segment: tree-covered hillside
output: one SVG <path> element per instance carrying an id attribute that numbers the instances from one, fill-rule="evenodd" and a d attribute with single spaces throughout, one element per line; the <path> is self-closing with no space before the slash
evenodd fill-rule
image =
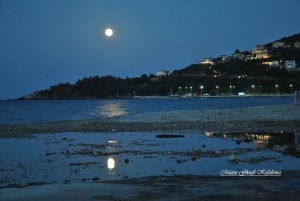
<path id="1" fill-rule="evenodd" d="M 300 40 L 300 33 L 292 36 L 283 38 L 279 40 L 288 44 L 286 47 L 272 48 L 272 43 L 266 44 L 270 54 L 270 58 L 260 59 L 238 59 L 230 57 L 224 61 L 220 58 L 213 58 L 214 64 L 194 64 L 182 69 L 173 71 L 170 75 L 164 76 L 144 75 L 134 78 L 126 78 L 124 79 L 111 76 L 98 77 L 98 76 L 80 79 L 75 84 L 66 83 L 62 83 L 20 98 L 21 99 L 73 99 L 96 98 L 127 98 L 137 96 L 151 96 L 184 95 L 189 94 L 198 95 L 202 95 L 206 93 L 213 95 L 232 95 L 242 91 L 251 94 L 268 94 L 291 93 L 292 91 L 300 89 L 300 74 L 299 67 L 288 71 L 284 66 L 284 60 L 295 60 L 298 65 L 300 64 L 300 48 L 290 47 L 295 42 Z M 278 61 L 279 65 L 275 67 L 267 64 L 273 61 Z M 249 55 L 249 51 L 241 52 L 237 49 L 234 53 Z"/>

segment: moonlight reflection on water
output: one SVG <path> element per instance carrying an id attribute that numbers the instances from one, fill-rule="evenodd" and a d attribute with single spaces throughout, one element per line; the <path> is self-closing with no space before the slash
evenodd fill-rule
<path id="1" fill-rule="evenodd" d="M 107 163 L 108 170 L 109 169 L 111 170 L 115 168 L 115 161 L 112 157 L 108 158 Z"/>
<path id="2" fill-rule="evenodd" d="M 125 103 L 121 102 L 108 102 L 103 105 L 97 107 L 98 113 L 105 117 L 116 117 L 128 114 L 128 112 L 125 108 Z"/>

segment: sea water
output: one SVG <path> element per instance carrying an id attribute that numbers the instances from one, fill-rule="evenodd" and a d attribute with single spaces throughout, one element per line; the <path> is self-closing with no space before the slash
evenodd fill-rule
<path id="1" fill-rule="evenodd" d="M 154 98 L 148 99 L 144 98 L 132 99 L 111 99 L 89 100 L 38 100 L 16 101 L 11 100 L 7 101 L 0 101 L 0 124 L 11 124 L 30 123 L 50 121 L 61 120 L 74 120 L 83 119 L 106 118 L 116 117 L 140 113 L 173 111 L 178 110 L 195 110 L 218 109 L 243 108 L 249 107 L 278 105 L 289 104 L 293 103 L 293 97 L 239 97 L 233 98 Z"/>

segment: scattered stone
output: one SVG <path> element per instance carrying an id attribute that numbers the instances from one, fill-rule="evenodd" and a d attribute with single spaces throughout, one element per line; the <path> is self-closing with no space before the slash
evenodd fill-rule
<path id="1" fill-rule="evenodd" d="M 233 162 L 236 161 L 236 156 L 233 152 L 233 154 L 230 154 L 229 157 L 229 161 Z"/>
<path id="2" fill-rule="evenodd" d="M 191 160 L 194 161 L 196 161 L 198 157 L 196 156 L 191 156 Z"/>
<path id="3" fill-rule="evenodd" d="M 26 186 L 30 186 L 43 185 L 47 183 L 44 182 L 30 182 L 26 184 Z"/>
<path id="4" fill-rule="evenodd" d="M 47 151 L 46 156 L 54 155 L 56 154 L 52 152 L 48 152 Z"/>
<path id="5" fill-rule="evenodd" d="M 177 163 L 181 164 L 182 162 L 182 160 L 176 160 Z"/>
<path id="6" fill-rule="evenodd" d="M 276 145 L 275 144 L 274 148 L 276 151 L 283 152 L 285 151 L 285 147 L 284 146 Z"/>
<path id="7" fill-rule="evenodd" d="M 63 181 L 65 182 L 63 183 L 67 184 L 71 181 L 68 179 L 67 179 Z"/>
<path id="8" fill-rule="evenodd" d="M 165 135 L 157 135 L 154 137 L 159 138 L 183 138 L 186 136 L 182 135 L 176 135 L 169 134 Z"/>
<path id="9" fill-rule="evenodd" d="M 98 177 L 94 177 L 93 176 L 92 181 L 99 181 L 101 179 Z"/>
<path id="10" fill-rule="evenodd" d="M 95 165 L 99 163 L 96 161 L 94 162 L 80 162 L 70 163 L 70 166 L 84 166 Z"/>

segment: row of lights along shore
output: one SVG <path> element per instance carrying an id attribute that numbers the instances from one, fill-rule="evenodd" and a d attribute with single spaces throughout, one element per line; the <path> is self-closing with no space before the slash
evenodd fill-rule
<path id="1" fill-rule="evenodd" d="M 186 93 L 189 89 L 191 94 L 192 92 L 193 94 L 193 88 L 192 86 L 188 87 L 186 87 L 188 86 L 184 87 Z M 279 86 L 280 88 L 279 84 L 275 84 L 275 92 L 277 95 L 278 91 Z M 201 96 L 203 93 L 204 86 L 200 84 L 199 88 L 201 92 Z M 231 94 L 233 89 L 234 90 L 235 90 L 235 86 L 234 85 L 230 85 L 229 88 Z M 256 86 L 255 85 L 251 85 L 251 89 L 253 93 L 254 92 L 256 88 Z M 289 85 L 290 89 L 290 93 L 293 93 L 293 85 L 291 84 Z M 219 94 L 219 86 L 217 86 L 219 85 L 215 86 L 216 92 L 216 94 Z M 178 91 L 181 91 L 182 89 L 182 88 L 180 85 L 178 88 Z M 261 87 L 263 86 L 259 85 L 259 88 L 261 92 Z"/>

